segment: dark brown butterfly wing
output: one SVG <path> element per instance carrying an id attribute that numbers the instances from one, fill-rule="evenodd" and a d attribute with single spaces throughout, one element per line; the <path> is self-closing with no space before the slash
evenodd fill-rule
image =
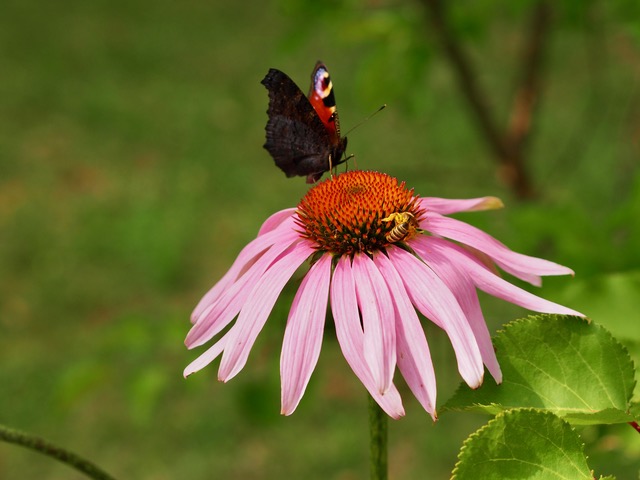
<path id="1" fill-rule="evenodd" d="M 341 139 L 336 145 L 333 141 L 312 105 L 304 94 L 286 74 L 276 69 L 270 69 L 261 83 L 267 88 L 269 94 L 268 121 L 266 127 L 266 142 L 264 146 L 274 159 L 276 164 L 288 177 L 297 176 L 307 176 L 308 183 L 313 183 L 332 166 L 339 164 L 346 145 L 346 139 Z"/>

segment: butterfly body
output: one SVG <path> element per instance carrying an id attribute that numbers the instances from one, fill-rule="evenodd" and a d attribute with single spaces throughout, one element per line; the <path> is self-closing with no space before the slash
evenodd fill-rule
<path id="1" fill-rule="evenodd" d="M 346 137 L 340 137 L 339 121 L 331 82 L 327 69 L 322 63 L 318 62 L 313 72 L 310 92 L 307 98 L 291 78 L 279 70 L 271 68 L 261 83 L 267 88 L 269 95 L 268 120 L 266 128 L 266 142 L 263 147 L 268 150 L 277 165 L 288 177 L 297 176 L 307 176 L 307 183 L 314 183 L 327 171 L 344 161 L 343 156 L 347 143 Z"/>

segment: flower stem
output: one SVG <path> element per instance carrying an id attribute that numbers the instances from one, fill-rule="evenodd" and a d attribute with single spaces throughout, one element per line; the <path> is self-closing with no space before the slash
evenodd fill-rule
<path id="1" fill-rule="evenodd" d="M 83 473 L 92 479 L 101 480 L 113 480 L 115 479 L 98 467 L 98 466 L 74 453 L 57 446 L 41 438 L 34 435 L 9 428 L 0 424 L 0 440 L 26 447 L 53 458 L 70 466 Z"/>
<path id="2" fill-rule="evenodd" d="M 388 476 L 387 447 L 388 432 L 387 423 L 388 419 L 387 416 L 373 398 L 369 394 L 369 420 L 370 442 L 370 480 L 387 480 Z"/>

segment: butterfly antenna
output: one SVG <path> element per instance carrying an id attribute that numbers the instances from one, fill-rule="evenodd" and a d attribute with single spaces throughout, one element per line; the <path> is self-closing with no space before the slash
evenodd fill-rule
<path id="1" fill-rule="evenodd" d="M 356 129 L 357 128 L 369 120 L 374 116 L 387 107 L 387 104 L 383 104 L 383 105 L 379 107 L 376 111 L 372 113 L 347 131 L 344 136 L 346 136 Z"/>

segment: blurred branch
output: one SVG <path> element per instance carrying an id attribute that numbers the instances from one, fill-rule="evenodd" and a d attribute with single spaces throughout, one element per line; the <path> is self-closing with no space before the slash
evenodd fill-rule
<path id="1" fill-rule="evenodd" d="M 57 446 L 39 437 L 0 425 L 0 440 L 26 447 L 53 458 L 62 462 L 85 474 L 89 477 L 98 480 L 115 480 L 111 476 L 99 468 L 98 466 L 74 453 Z"/>
<path id="2" fill-rule="evenodd" d="M 507 149 L 496 123 L 491 115 L 491 110 L 486 100 L 486 96 L 481 91 L 476 81 L 477 76 L 469 59 L 459 44 L 456 37 L 449 27 L 445 17 L 443 2 L 439 0 L 422 0 L 431 12 L 429 18 L 447 57 L 453 67 L 459 85 L 479 123 L 480 128 L 493 151 L 500 158 L 507 157 Z"/>
<path id="3" fill-rule="evenodd" d="M 520 81 L 512 107 L 509 124 L 506 129 L 501 129 L 493 116 L 493 112 L 487 100 L 488 96 L 482 91 L 476 80 L 477 76 L 472 64 L 449 25 L 446 16 L 446 3 L 441 0 L 421 0 L 429 12 L 428 18 L 448 60 L 451 64 L 462 92 L 468 103 L 486 142 L 500 165 L 501 175 L 519 198 L 529 198 L 535 194 L 525 167 L 524 154 L 527 139 L 531 130 L 532 119 L 540 89 L 540 74 L 544 49 L 548 35 L 551 15 L 551 9 L 546 0 L 540 0 L 534 8 L 528 40 L 526 44 L 521 70 Z"/>
<path id="4" fill-rule="evenodd" d="M 541 75 L 543 55 L 549 33 L 551 14 L 551 7 L 545 0 L 541 0 L 536 5 L 532 15 L 528 41 L 522 56 L 521 75 L 512 106 L 510 118 L 506 136 L 511 158 L 517 175 L 526 177 L 526 169 L 524 163 L 524 152 L 527 140 L 530 134 L 534 114 L 541 88 Z M 528 189 L 532 188 L 528 180 L 518 188 Z"/>

